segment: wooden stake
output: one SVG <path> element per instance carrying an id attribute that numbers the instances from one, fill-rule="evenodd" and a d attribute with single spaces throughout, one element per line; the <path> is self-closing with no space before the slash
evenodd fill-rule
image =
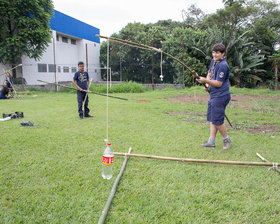
<path id="1" fill-rule="evenodd" d="M 263 161 L 267 163 L 270 163 L 268 160 L 263 157 L 258 153 L 255 154 Z M 276 167 L 276 168 L 272 168 L 280 174 L 280 170 Z M 273 165 L 271 166 L 273 167 Z"/>
<path id="2" fill-rule="evenodd" d="M 112 200 L 117 189 L 118 184 L 121 177 L 125 169 L 127 161 L 130 158 L 127 156 L 125 156 L 125 159 L 121 168 L 119 175 L 117 177 L 111 190 L 111 192 L 104 208 L 102 212 L 102 214 L 99 219 L 98 224 L 103 224 L 105 220 L 111 204 Z M 132 149 L 130 146 L 128 153 L 125 154 L 129 155 Z"/>
<path id="3" fill-rule="evenodd" d="M 156 159 L 165 160 L 179 161 L 183 162 L 202 163 L 222 164 L 231 165 L 240 165 L 259 166 L 273 166 L 273 163 L 261 162 L 257 162 L 235 161 L 217 160 L 211 160 L 199 159 L 183 158 L 165 157 L 152 155 L 134 154 L 130 154 L 124 153 L 114 152 L 114 155 L 125 156 L 135 157 L 146 158 Z"/>

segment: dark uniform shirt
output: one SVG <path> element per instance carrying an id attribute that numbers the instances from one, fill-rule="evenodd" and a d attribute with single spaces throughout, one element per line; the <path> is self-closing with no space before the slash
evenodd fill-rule
<path id="1" fill-rule="evenodd" d="M 75 73 L 73 79 L 74 80 L 76 81 L 77 85 L 81 88 L 85 90 L 87 90 L 87 82 L 89 79 L 88 73 L 86 72 L 81 72 L 79 71 Z"/>
<path id="2" fill-rule="evenodd" d="M 230 72 L 228 64 L 225 59 L 222 59 L 216 63 L 216 65 L 213 64 L 216 62 L 212 59 L 211 63 L 210 64 L 208 72 L 211 73 L 210 79 L 213 80 L 215 80 L 223 82 L 222 86 L 220 87 L 216 87 L 210 86 L 210 96 L 211 98 L 220 97 L 225 95 L 230 94 L 229 87 L 229 78 Z M 213 68 L 214 65 L 214 69 Z"/>

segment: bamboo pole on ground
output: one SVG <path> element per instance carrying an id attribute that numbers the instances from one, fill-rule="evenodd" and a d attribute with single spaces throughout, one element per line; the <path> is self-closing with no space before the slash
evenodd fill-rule
<path id="1" fill-rule="evenodd" d="M 258 153 L 255 154 L 263 161 L 267 163 L 270 163 L 270 161 L 269 161 L 263 157 Z M 277 172 L 280 174 L 280 171 L 277 167 L 278 165 L 278 163 L 276 167 L 274 167 L 275 164 L 273 164 L 272 168 Z"/>
<path id="2" fill-rule="evenodd" d="M 183 162 L 202 163 L 220 164 L 233 165 L 239 165 L 258 166 L 268 166 L 272 167 L 274 163 L 266 162 L 258 162 L 236 161 L 218 160 L 211 160 L 199 159 L 183 158 L 165 157 L 152 155 L 136 154 L 130 154 L 124 153 L 114 152 L 114 155 L 123 156 L 135 157 L 146 158 L 156 159 L 165 160 L 179 161 Z"/>
<path id="3" fill-rule="evenodd" d="M 107 200 L 106 204 L 99 219 L 98 224 L 103 224 L 105 220 L 111 204 L 112 200 L 117 189 L 118 184 L 121 177 L 125 169 L 126 165 L 126 164 L 129 158 L 128 156 L 125 156 L 125 158 L 119 174 L 117 177 L 111 190 L 111 192 L 108 199 Z M 130 146 L 128 153 L 125 154 L 129 155 L 132 149 Z"/>
<path id="4" fill-rule="evenodd" d="M 78 89 L 69 86 L 60 84 L 52 83 L 41 80 L 36 80 L 43 83 L 50 84 L 58 86 L 65 88 L 76 90 Z M 84 90 L 84 92 L 90 93 L 103 96 L 107 97 L 107 94 L 102 94 L 97 92 Z M 122 100 L 129 100 L 126 98 L 119 97 L 108 95 L 108 97 L 114 98 Z"/>

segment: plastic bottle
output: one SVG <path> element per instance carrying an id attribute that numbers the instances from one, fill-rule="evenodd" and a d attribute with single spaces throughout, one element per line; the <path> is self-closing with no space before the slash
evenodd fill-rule
<path id="1" fill-rule="evenodd" d="M 110 147 L 112 145 L 109 143 L 107 143 L 107 146 L 103 154 L 102 163 L 102 175 L 103 179 L 110 179 L 112 178 L 112 174 L 113 158 L 114 158 L 113 153 Z"/>

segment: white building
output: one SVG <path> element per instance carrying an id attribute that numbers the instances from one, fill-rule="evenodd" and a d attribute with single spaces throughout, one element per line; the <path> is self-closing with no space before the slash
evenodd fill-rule
<path id="1" fill-rule="evenodd" d="M 100 63 L 99 59 L 100 55 L 100 39 L 95 35 L 101 33 L 99 29 L 73 18 L 58 11 L 54 10 L 54 14 L 51 19 L 50 22 L 52 41 L 49 45 L 39 61 L 31 59 L 26 56 L 22 56 L 22 68 L 17 68 L 17 76 L 25 79 L 28 85 L 44 85 L 36 80 L 42 80 L 50 82 L 72 81 L 74 73 L 78 70 L 78 61 L 83 61 L 85 65 L 85 70 L 88 71 L 90 77 L 95 81 L 101 81 L 100 67 Z M 1 76 L 0 82 L 3 82 L 3 76 Z"/>

